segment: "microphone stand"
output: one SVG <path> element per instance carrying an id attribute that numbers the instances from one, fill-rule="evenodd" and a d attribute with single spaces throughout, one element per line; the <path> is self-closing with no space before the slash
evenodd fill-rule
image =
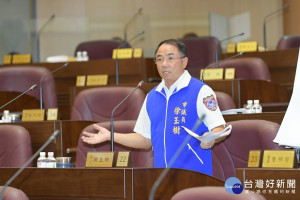
<path id="1" fill-rule="evenodd" d="M 23 165 L 4 185 L 0 194 L 0 200 L 4 199 L 3 198 L 4 192 L 7 187 L 13 182 L 28 165 L 37 157 L 40 152 L 48 146 L 51 141 L 55 139 L 60 132 L 59 130 L 56 130 L 50 137 L 47 141 L 47 142 L 43 144 L 37 152 Z"/>
<path id="2" fill-rule="evenodd" d="M 127 28 L 128 26 L 138 14 L 142 12 L 142 8 L 139 8 L 139 9 L 135 15 L 129 20 L 125 26 L 124 33 L 124 41 L 127 42 Z"/>
<path id="3" fill-rule="evenodd" d="M 114 111 L 129 97 L 137 88 L 141 87 L 144 82 L 145 81 L 143 81 L 139 82 L 139 83 L 134 90 L 133 90 L 118 104 L 113 110 L 111 114 L 111 121 L 110 125 L 111 131 L 111 152 L 114 152 L 114 118 L 113 120 Z"/>

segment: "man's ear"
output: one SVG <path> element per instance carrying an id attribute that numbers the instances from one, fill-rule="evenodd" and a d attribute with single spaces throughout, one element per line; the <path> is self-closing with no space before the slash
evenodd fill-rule
<path id="1" fill-rule="evenodd" d="M 184 57 L 183 60 L 184 70 L 187 66 L 188 62 L 188 57 Z"/>

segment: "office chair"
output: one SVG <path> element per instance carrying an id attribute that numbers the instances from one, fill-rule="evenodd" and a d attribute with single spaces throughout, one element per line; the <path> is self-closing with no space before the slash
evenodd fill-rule
<path id="1" fill-rule="evenodd" d="M 134 87 L 99 87 L 97 88 L 92 88 L 81 91 L 75 98 L 72 110 L 71 116 L 71 120 L 88 120 L 95 121 L 99 122 L 110 121 L 112 111 L 122 100 L 134 90 Z M 114 115 L 114 120 L 136 120 L 138 116 L 143 103 L 145 98 L 145 94 L 139 87 L 115 110 Z"/>
<path id="2" fill-rule="evenodd" d="M 277 44 L 276 49 L 277 50 L 282 50 L 286 49 L 299 48 L 300 46 L 300 35 L 286 35 L 281 38 L 280 39 Z"/>
<path id="3" fill-rule="evenodd" d="M 215 92 L 218 104 L 219 107 L 221 111 L 229 110 L 230 109 L 234 109 L 236 108 L 235 103 L 231 96 L 228 94 L 224 92 L 216 91 Z"/>
<path id="4" fill-rule="evenodd" d="M 212 36 L 207 36 L 205 37 L 190 37 L 180 38 L 179 40 L 185 44 L 187 48 L 187 54 L 189 59 L 188 64 L 186 69 L 188 70 L 191 75 L 192 76 L 198 79 L 200 78 L 200 70 L 204 68 L 210 64 L 211 63 L 216 61 L 216 50 L 218 50 L 218 58 L 220 61 L 222 50 L 218 39 Z"/>
<path id="5" fill-rule="evenodd" d="M 284 147 L 278 146 L 273 140 L 277 134 L 280 125 L 276 123 L 264 120 L 239 120 L 226 123 L 232 125 L 232 130 L 230 135 L 223 141 L 214 145 L 212 149 L 213 167 L 213 176 L 222 180 L 226 180 L 227 178 L 236 176 L 236 168 L 247 168 L 248 164 L 248 158 L 250 149 L 251 150 L 280 149 L 284 149 Z"/>
<path id="6" fill-rule="evenodd" d="M 126 41 L 120 40 L 98 40 L 94 41 L 89 41 L 83 42 L 79 44 L 78 45 L 75 50 L 75 56 L 78 51 L 87 51 L 89 58 L 89 60 L 102 59 L 111 59 L 113 54 L 113 50 L 119 48 L 119 47 L 124 48 L 131 48 L 131 46 L 127 43 L 123 43 Z"/>
<path id="7" fill-rule="evenodd" d="M 171 199 L 172 200 L 228 200 L 226 199 L 235 200 L 266 200 L 263 196 L 255 193 L 245 193 L 244 191 L 240 194 L 231 194 L 227 192 L 223 186 L 205 186 L 201 187 L 195 187 L 184 189 L 176 193 Z"/>
<path id="8" fill-rule="evenodd" d="M 260 58 L 234 58 L 236 59 L 229 60 L 225 62 L 219 64 L 219 68 L 235 68 L 235 78 L 238 79 L 258 80 L 262 80 L 271 81 L 271 75 L 268 67 L 266 63 Z"/>
<path id="9" fill-rule="evenodd" d="M 144 150 L 131 148 L 115 143 L 114 150 L 116 153 L 120 151 L 131 151 L 131 159 L 132 167 L 153 167 L 153 154 L 152 149 Z M 88 152 L 99 151 L 111 151 L 111 142 L 109 141 L 100 144 L 92 145 L 84 143 L 81 138 L 82 136 L 82 132 L 79 138 L 76 155 L 76 162 L 75 167 L 85 167 L 87 154 Z M 115 132 L 122 133 L 132 133 L 135 125 L 136 120 L 126 120 L 122 121 L 114 121 L 114 128 Z M 82 130 L 88 132 L 97 133 L 97 130 L 94 129 L 93 125 L 91 125 Z M 110 130 L 110 122 L 103 122 L 97 124 Z"/>
<path id="10" fill-rule="evenodd" d="M 3 199 L 4 200 L 29 200 L 28 196 L 21 190 L 13 187 L 7 187 L 4 192 Z M 0 194 L 3 188 L 3 186 L 0 186 Z"/>
<path id="11" fill-rule="evenodd" d="M 0 125 L 0 139 L 1 137 L 0 144 L 0 167 L 20 167 L 24 165 L 31 157 L 33 155 L 32 151 L 32 147 L 31 140 L 29 133 L 24 127 L 16 125 L 10 125 L 2 124 L 4 125 Z M 32 167 L 33 165 L 32 163 L 27 166 Z"/>
<path id="12" fill-rule="evenodd" d="M 48 69 L 44 67 L 31 66 L 27 66 L 18 66 L 0 67 L 0 78 L 1 82 L 0 87 L 0 91 L 18 92 L 22 93 L 29 89 L 29 88 L 35 84 L 38 84 L 37 88 L 27 93 L 29 95 L 33 97 L 38 100 L 40 100 L 40 81 L 43 76 L 45 76 L 42 86 L 43 86 L 43 104 L 45 105 L 42 107 L 46 109 L 51 108 L 58 108 L 57 97 L 55 82 L 53 77 Z"/>

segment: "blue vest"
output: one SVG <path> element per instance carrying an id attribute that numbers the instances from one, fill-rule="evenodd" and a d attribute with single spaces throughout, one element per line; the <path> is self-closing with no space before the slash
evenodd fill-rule
<path id="1" fill-rule="evenodd" d="M 177 91 L 175 90 L 170 97 L 168 102 L 163 88 L 161 92 L 155 91 L 157 86 L 148 93 L 146 108 L 151 122 L 151 137 L 154 154 L 154 167 L 166 167 L 171 160 L 174 154 L 184 141 L 188 134 L 181 126 L 185 127 L 192 130 L 198 118 L 196 102 L 199 92 L 204 83 L 192 77 L 188 86 Z M 175 162 L 171 167 L 174 168 L 182 168 L 196 171 L 210 175 L 212 175 L 212 162 L 211 149 L 203 150 L 200 146 L 200 142 L 194 138 L 192 136 L 191 138 Z M 200 135 L 208 131 L 208 128 L 202 123 L 195 132 Z"/>

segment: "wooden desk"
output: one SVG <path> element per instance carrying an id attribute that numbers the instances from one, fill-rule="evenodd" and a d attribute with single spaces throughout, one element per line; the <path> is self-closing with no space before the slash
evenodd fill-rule
<path id="1" fill-rule="evenodd" d="M 300 200 L 300 169 L 272 169 L 252 168 L 254 169 L 248 168 L 241 168 L 236 170 L 237 172 L 237 178 L 239 178 L 244 186 L 244 189 L 255 192 L 259 192 L 268 199 L 277 200 L 287 199 L 290 200 Z M 273 187 L 267 187 L 266 182 L 271 180 L 275 181 Z M 288 184 L 287 181 L 290 180 L 295 180 L 295 184 Z M 255 184 L 259 182 L 262 185 Z"/>
<path id="2" fill-rule="evenodd" d="M 300 49 L 297 48 L 293 49 L 281 50 L 277 50 L 262 52 L 248 52 L 242 57 L 257 57 L 263 59 L 266 63 L 270 70 L 272 82 L 276 83 L 287 88 L 287 89 L 292 90 L 294 82 L 295 75 L 298 57 L 299 50 Z M 222 55 L 222 59 L 224 59 L 232 56 L 236 54 L 232 53 L 230 54 L 224 54 Z"/>
<path id="3" fill-rule="evenodd" d="M 262 113 L 244 114 L 237 114 L 223 115 L 224 118 L 226 122 L 241 120 L 245 120 L 260 119 L 274 122 L 279 124 L 280 125 L 282 121 L 285 114 L 285 112 L 264 112 Z"/>
<path id="4" fill-rule="evenodd" d="M 57 199 L 63 200 L 72 199 L 79 199 L 83 200 L 94 199 L 134 199 L 139 200 L 144 199 L 148 199 L 152 186 L 159 176 L 163 169 L 157 168 L 105 168 L 101 169 L 93 168 L 86 169 L 82 168 L 57 168 L 55 169 L 27 168 L 12 182 L 11 186 L 18 188 L 25 192 L 31 200 L 38 199 L 50 200 Z M 200 186 L 224 186 L 224 182 L 213 177 L 203 174 L 197 172 L 179 169 L 171 169 L 158 188 L 155 197 L 156 200 L 163 200 L 170 199 L 177 192 L 186 188 Z M 0 185 L 3 185 L 17 170 L 17 168 L 0 168 Z"/>

